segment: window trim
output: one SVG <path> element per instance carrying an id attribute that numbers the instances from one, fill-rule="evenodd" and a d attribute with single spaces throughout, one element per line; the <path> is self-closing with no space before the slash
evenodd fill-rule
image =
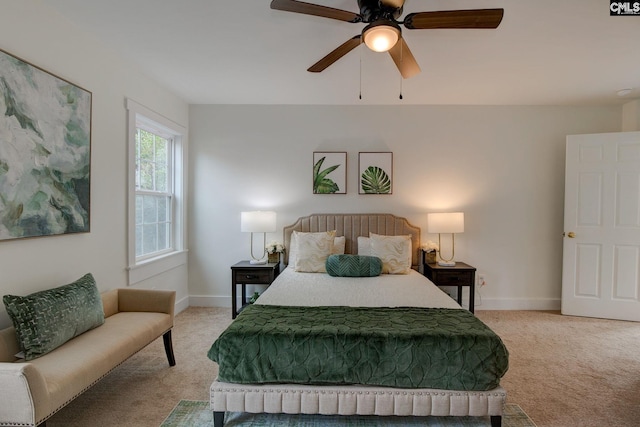
<path id="1" fill-rule="evenodd" d="M 126 106 L 128 113 L 128 174 L 127 178 L 128 200 L 128 229 L 127 233 L 128 247 L 128 284 L 131 285 L 187 263 L 187 228 L 186 201 L 188 172 L 187 133 L 186 128 L 130 99 L 126 99 Z M 135 136 L 138 121 L 144 123 L 145 127 L 152 129 L 162 136 L 168 136 L 172 138 L 172 155 L 173 175 L 171 180 L 173 197 L 172 240 L 172 249 L 153 256 L 136 259 L 135 248 L 135 177 L 136 169 Z"/>

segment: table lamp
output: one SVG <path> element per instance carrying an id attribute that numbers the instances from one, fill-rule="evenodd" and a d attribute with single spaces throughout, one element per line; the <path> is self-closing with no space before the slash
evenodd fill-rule
<path id="1" fill-rule="evenodd" d="M 455 212 L 451 213 L 429 213 L 427 218 L 428 224 L 428 233 L 438 233 L 438 246 L 441 260 L 437 264 L 441 266 L 455 266 L 455 261 L 453 261 L 455 254 L 455 233 L 459 233 L 464 232 L 464 213 L 460 212 Z M 441 235 L 443 233 L 451 233 L 452 237 L 452 252 L 450 258 L 445 258 L 442 256 Z"/>
<path id="2" fill-rule="evenodd" d="M 276 232 L 276 213 L 272 211 L 251 211 L 247 212 L 241 212 L 241 232 L 251 232 L 251 254 L 252 260 L 250 260 L 250 264 L 266 264 L 266 259 L 264 259 L 267 254 L 266 247 L 266 232 Z M 255 257 L 253 253 L 253 232 L 258 232 L 263 233 L 263 254 L 258 258 Z"/>

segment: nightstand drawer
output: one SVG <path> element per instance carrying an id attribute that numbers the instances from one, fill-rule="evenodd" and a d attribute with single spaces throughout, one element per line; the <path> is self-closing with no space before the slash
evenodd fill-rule
<path id="1" fill-rule="evenodd" d="M 438 286 L 470 286 L 473 282 L 474 278 L 473 277 L 475 273 L 471 272 L 441 271 L 434 274 L 434 279 Z"/>
<path id="2" fill-rule="evenodd" d="M 252 269 L 235 269 L 234 272 L 234 280 L 236 283 L 255 284 L 268 284 L 272 282 L 274 278 L 273 275 L 273 271 L 269 271 Z"/>

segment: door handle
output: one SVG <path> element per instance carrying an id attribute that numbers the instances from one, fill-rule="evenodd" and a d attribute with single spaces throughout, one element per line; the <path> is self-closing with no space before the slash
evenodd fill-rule
<path id="1" fill-rule="evenodd" d="M 566 233 L 563 233 L 563 236 L 565 236 L 569 238 L 575 238 L 576 236 L 574 232 L 570 232 Z"/>

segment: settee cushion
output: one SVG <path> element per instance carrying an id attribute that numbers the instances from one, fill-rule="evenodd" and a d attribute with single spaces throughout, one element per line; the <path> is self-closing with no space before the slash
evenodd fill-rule
<path id="1" fill-rule="evenodd" d="M 3 299 L 7 312 L 12 320 L 20 346 L 26 360 L 32 360 L 53 350 L 73 338 L 104 323 L 104 314 L 102 300 L 93 277 L 90 273 L 70 284 L 24 296 L 5 295 Z"/>

